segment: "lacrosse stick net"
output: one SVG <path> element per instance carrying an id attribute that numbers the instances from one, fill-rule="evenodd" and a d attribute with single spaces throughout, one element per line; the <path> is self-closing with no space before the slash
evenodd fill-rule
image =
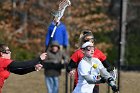
<path id="1" fill-rule="evenodd" d="M 110 74 L 115 81 L 116 81 L 118 76 L 117 75 L 117 69 L 114 67 L 113 71 L 110 72 Z"/>
<path id="2" fill-rule="evenodd" d="M 64 0 L 60 2 L 59 5 L 58 11 L 54 11 L 56 12 L 52 13 L 54 17 L 55 16 L 57 18 L 57 22 L 59 22 L 59 21 L 62 17 L 64 14 L 64 12 L 66 8 L 67 7 L 71 5 L 71 2 L 68 0 Z"/>
<path id="3" fill-rule="evenodd" d="M 116 85 L 117 85 L 118 74 L 118 70 L 114 67 L 113 71 L 110 72 L 110 74 L 114 80 Z M 119 93 L 119 91 L 115 92 L 118 93 Z M 114 91 L 113 93 L 115 93 Z"/>

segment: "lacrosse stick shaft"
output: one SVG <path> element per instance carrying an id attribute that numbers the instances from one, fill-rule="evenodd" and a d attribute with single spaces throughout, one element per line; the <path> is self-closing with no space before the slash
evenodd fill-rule
<path id="1" fill-rule="evenodd" d="M 48 43 L 48 47 L 47 45 L 45 51 L 46 53 L 48 49 L 50 44 L 53 39 L 53 37 L 55 33 L 58 23 L 58 21 L 55 25 L 55 27 L 53 29 L 50 39 Z"/>
<path id="2" fill-rule="evenodd" d="M 47 45 L 45 51 L 46 53 L 48 49 L 51 42 L 53 38 L 50 37 L 50 39 L 48 43 L 48 47 Z"/>

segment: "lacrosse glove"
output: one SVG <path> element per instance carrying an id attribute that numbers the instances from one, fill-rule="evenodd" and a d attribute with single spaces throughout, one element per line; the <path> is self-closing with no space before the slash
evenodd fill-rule
<path id="1" fill-rule="evenodd" d="M 114 85 L 115 86 L 111 86 L 112 90 L 115 92 L 119 91 L 118 90 L 118 88 Z"/>
<path id="2" fill-rule="evenodd" d="M 107 80 L 103 77 L 101 77 L 100 81 L 101 83 L 105 83 L 106 81 Z"/>
<path id="3" fill-rule="evenodd" d="M 108 78 L 108 83 L 111 87 L 114 92 L 117 92 L 118 91 L 118 87 L 117 89 L 114 79 L 111 77 Z"/>

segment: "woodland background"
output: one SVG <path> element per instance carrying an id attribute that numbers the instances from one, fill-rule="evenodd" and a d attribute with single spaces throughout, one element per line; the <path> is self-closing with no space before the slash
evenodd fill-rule
<path id="1" fill-rule="evenodd" d="M 24 60 L 31 59 L 37 56 L 42 52 L 45 50 L 45 36 L 47 32 L 47 28 L 50 23 L 53 19 L 53 17 L 51 14 L 52 11 L 57 10 L 60 0 L 25 0 L 25 5 L 24 3 L 23 8 L 18 1 L 16 7 L 13 7 L 12 0 L 0 0 L 0 43 L 7 43 L 10 47 L 12 51 L 12 58 L 18 60 Z M 78 40 L 80 33 L 82 29 L 91 29 L 93 32 L 96 39 L 96 47 L 97 47 L 103 51 L 107 56 L 108 60 L 115 66 L 117 65 L 118 60 L 119 30 L 120 8 L 120 0 L 71 0 L 72 5 L 66 9 L 65 13 L 61 21 L 66 24 L 69 35 L 69 42 L 70 40 L 69 49 L 70 55 L 75 51 L 73 50 L 77 49 Z M 124 66 L 126 67 L 121 69 L 131 70 L 129 68 L 137 70 L 139 69 L 140 63 L 139 59 L 140 53 L 140 48 L 139 50 L 140 44 L 139 42 L 140 38 L 140 30 L 139 32 L 140 26 L 140 18 L 139 20 L 140 14 L 140 1 L 138 0 L 128 0 L 127 10 L 127 14 L 126 35 L 125 58 L 125 63 Z M 131 76 L 135 76 L 136 75 L 129 75 Z M 10 93 L 8 92 L 3 92 L 6 93 Z M 129 93 L 131 92 L 127 92 L 125 93 Z M 136 93 L 138 92 L 134 92 L 132 93 Z M 135 74 L 138 75 L 138 73 Z M 19 1 L 21 0 L 16 0 Z M 12 76 L 15 77 L 17 76 Z"/>
<path id="2" fill-rule="evenodd" d="M 28 59 L 32 58 L 41 52 L 45 50 L 45 34 L 46 36 L 48 26 L 53 19 L 53 17 L 51 14 L 52 11 L 57 10 L 59 2 L 61 1 L 57 0 L 26 0 L 22 8 L 21 5 L 18 1 L 16 7 L 12 7 L 12 0 L 0 0 L 0 42 L 3 42 L 9 44 L 9 45 L 13 51 L 13 59 L 23 60 L 24 59 Z M 66 24 L 69 35 L 70 47 L 70 55 L 77 47 L 75 46 L 77 46 L 79 35 L 82 29 L 91 29 L 93 32 L 96 39 L 96 46 L 104 52 L 108 56 L 108 60 L 112 62 L 114 64 L 116 64 L 118 59 L 119 29 L 120 7 L 120 0 L 71 0 L 72 5 L 66 9 L 65 13 L 62 19 L 62 23 L 63 22 Z M 138 40 L 140 40 L 139 33 L 140 35 L 139 26 L 140 18 L 139 20 L 140 12 L 140 5 L 139 0 L 128 0 L 127 22 L 126 29 L 127 27 L 126 36 L 125 64 L 128 65 L 140 65 L 139 57 L 140 53 L 139 46 L 140 48 L 140 44 Z M 19 1 L 21 0 L 16 0 Z"/>
<path id="3" fill-rule="evenodd" d="M 0 0 L 0 42 L 3 42 L 9 44 L 9 45 L 13 51 L 13 58 L 20 60 L 33 58 L 37 54 L 45 50 L 45 36 L 47 32 L 47 28 L 50 23 L 53 19 L 53 17 L 51 14 L 52 11 L 57 10 L 59 2 L 61 1 L 57 0 L 25 0 L 25 3 L 22 8 L 19 2 L 17 2 L 17 6 L 13 8 L 11 0 Z M 120 4 L 120 0 L 71 0 L 72 5 L 66 9 L 65 13 L 62 19 L 62 21 L 66 24 L 69 35 L 70 47 L 70 54 L 77 48 L 76 45 L 77 45 L 80 32 L 83 29 L 91 29 L 93 32 L 96 39 L 96 46 L 104 52 L 108 56 L 108 60 L 115 64 L 116 63 L 117 63 L 119 36 L 119 32 Z M 139 46 L 140 48 L 140 43 L 137 41 L 140 40 L 139 33 L 140 35 L 139 26 L 140 18 L 139 20 L 140 12 L 140 5 L 139 0 L 128 0 L 127 22 L 126 29 L 127 27 L 126 36 L 126 41 L 125 64 L 128 65 L 140 65 L 139 57 L 140 53 Z"/>

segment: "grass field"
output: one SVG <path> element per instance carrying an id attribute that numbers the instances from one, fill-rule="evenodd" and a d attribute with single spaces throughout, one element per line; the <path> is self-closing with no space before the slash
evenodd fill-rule
<path id="1" fill-rule="evenodd" d="M 42 70 L 38 72 L 33 72 L 22 76 L 18 75 L 12 74 L 11 75 L 7 80 L 5 83 L 5 84 L 3 88 L 2 93 L 47 93 L 44 81 L 44 77 L 43 70 Z M 140 72 L 121 72 L 121 82 L 120 91 L 121 89 L 120 93 L 140 93 Z M 59 90 L 60 92 L 58 93 L 65 93 L 65 76 L 64 71 L 60 77 L 60 86 Z M 100 87 L 100 93 L 107 93 L 107 85 L 105 84 L 101 84 Z M 67 89 L 70 91 L 70 88 Z M 110 93 L 113 93 L 111 90 Z M 70 82 L 70 77 L 69 80 Z M 69 91 L 68 93 L 70 93 Z"/>

